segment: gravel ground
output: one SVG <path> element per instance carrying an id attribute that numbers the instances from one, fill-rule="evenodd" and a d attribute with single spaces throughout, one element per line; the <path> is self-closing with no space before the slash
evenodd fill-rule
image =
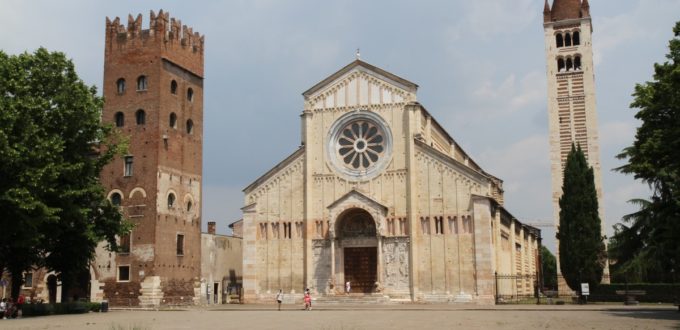
<path id="1" fill-rule="evenodd" d="M 671 306 L 625 308 L 621 306 L 538 306 L 461 307 L 446 305 L 341 306 L 323 306 L 311 311 L 303 311 L 299 306 L 285 305 L 282 311 L 276 311 L 274 305 L 223 305 L 215 308 L 195 308 L 179 310 L 144 311 L 136 310 L 113 310 L 107 313 L 96 313 L 27 318 L 12 320 L 0 320 L 0 329 L 194 329 L 405 329 L 552 329 L 680 329 L 680 314 L 677 309 Z"/>

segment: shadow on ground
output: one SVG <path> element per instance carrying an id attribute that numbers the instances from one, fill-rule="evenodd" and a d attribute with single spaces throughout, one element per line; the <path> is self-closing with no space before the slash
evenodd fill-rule
<path id="1" fill-rule="evenodd" d="M 676 324 L 680 329 L 680 314 L 677 310 L 659 311 L 654 310 L 650 311 L 640 310 L 634 310 L 629 311 L 609 311 L 605 313 L 613 316 L 634 318 L 637 319 L 643 319 L 666 320 L 673 320 L 679 322 Z"/>

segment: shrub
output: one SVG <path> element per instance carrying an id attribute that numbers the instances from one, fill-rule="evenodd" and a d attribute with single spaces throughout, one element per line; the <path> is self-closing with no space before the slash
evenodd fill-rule
<path id="1" fill-rule="evenodd" d="M 636 296 L 636 300 L 640 302 L 655 303 L 672 303 L 676 302 L 680 293 L 680 284 L 638 283 L 629 284 L 627 286 L 627 290 L 641 290 L 645 291 L 645 294 L 640 296 Z M 616 294 L 616 291 L 626 291 L 626 284 L 620 283 L 614 284 L 600 284 L 591 291 L 591 296 L 587 299 L 590 301 L 619 301 L 623 302 L 625 300 L 625 296 Z"/>
<path id="2" fill-rule="evenodd" d="M 90 311 L 99 311 L 101 305 L 100 303 L 80 302 L 69 302 L 67 303 L 45 304 L 26 304 L 23 306 L 22 313 L 23 316 L 39 316 L 65 314 L 78 314 L 87 313 Z"/>

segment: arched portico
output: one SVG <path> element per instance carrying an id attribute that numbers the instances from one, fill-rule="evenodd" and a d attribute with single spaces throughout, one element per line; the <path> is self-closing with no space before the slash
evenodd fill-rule
<path id="1" fill-rule="evenodd" d="M 344 292 L 345 282 L 350 281 L 352 289 L 350 293 L 372 293 L 379 290 L 382 277 L 382 226 L 387 210 L 383 205 L 355 190 L 353 190 L 328 207 L 330 218 L 329 233 L 331 244 L 331 274 L 336 294 Z"/>
<path id="2" fill-rule="evenodd" d="M 338 218 L 336 222 L 336 228 L 338 252 L 342 264 L 341 268 L 344 282 L 350 281 L 353 293 L 370 293 L 374 292 L 378 278 L 378 238 L 376 234 L 376 226 L 373 218 L 366 210 L 359 208 L 353 208 L 342 213 Z"/>

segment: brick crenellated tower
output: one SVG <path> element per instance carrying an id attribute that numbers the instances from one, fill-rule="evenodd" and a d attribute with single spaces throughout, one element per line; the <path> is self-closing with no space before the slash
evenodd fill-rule
<path id="1" fill-rule="evenodd" d="M 544 30 L 548 100 L 549 136 L 552 184 L 553 218 L 557 227 L 559 223 L 559 200 L 562 194 L 563 174 L 565 163 L 572 144 L 579 144 L 594 172 L 595 185 L 599 207 L 599 216 L 604 227 L 604 215 L 600 157 L 595 92 L 595 85 L 592 42 L 592 24 L 588 0 L 554 0 L 552 6 L 545 0 L 544 7 Z M 560 293 L 564 294 L 571 293 L 559 271 L 559 240 L 558 243 L 558 284 Z M 606 266 L 604 282 L 608 282 L 609 271 Z"/>
<path id="2" fill-rule="evenodd" d="M 120 18 L 106 19 L 106 33 L 103 92 L 105 99 L 103 121 L 111 124 L 130 140 L 128 154 L 113 160 L 102 172 L 101 179 L 111 201 L 120 204 L 125 214 L 135 225 L 130 235 L 120 238 L 122 253 L 110 253 L 99 248 L 94 268 L 91 300 L 106 299 L 113 305 L 134 305 L 151 306 L 194 303 L 199 297 L 200 255 L 203 112 L 203 93 L 204 37 L 162 11 L 157 16 L 151 11 L 149 29 L 142 29 L 142 15 L 128 17 L 127 26 L 120 24 Z"/>

